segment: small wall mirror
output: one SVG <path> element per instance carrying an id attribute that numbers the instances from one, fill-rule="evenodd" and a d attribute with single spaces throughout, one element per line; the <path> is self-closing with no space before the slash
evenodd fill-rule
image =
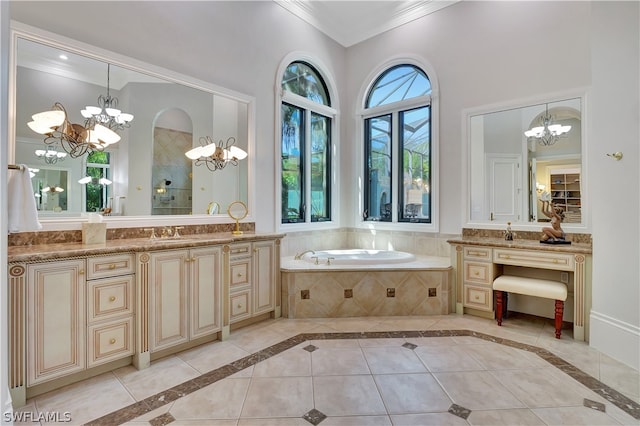
<path id="1" fill-rule="evenodd" d="M 79 217 L 87 212 L 108 211 L 111 217 L 178 216 L 207 216 L 214 214 L 225 218 L 224 212 L 208 209 L 209 202 L 214 199 L 223 207 L 237 199 L 251 206 L 250 171 L 253 152 L 253 142 L 250 129 L 253 105 L 253 98 L 165 70 L 73 41 L 59 42 L 54 35 L 12 22 L 13 61 L 11 90 L 15 95 L 15 122 L 10 161 L 42 170 L 54 164 L 35 152 L 45 148 L 43 137 L 26 126 L 34 114 L 50 110 L 56 101 L 63 105 L 71 123 L 84 123 L 83 109 L 98 104 L 98 96 L 107 95 L 118 98 L 118 109 L 134 115 L 129 127 L 119 131 L 122 140 L 106 148 L 108 163 L 99 165 L 100 171 L 111 183 L 103 188 L 100 203 L 93 202 L 87 194 L 88 186 L 78 181 L 94 172 L 86 155 L 76 158 L 69 156 L 58 159 L 54 166 L 67 170 L 64 196 L 66 203 L 58 206 L 67 217 Z M 211 173 L 205 166 L 197 166 L 183 154 L 200 143 L 200 137 L 209 136 L 216 141 L 233 137 L 237 146 L 249 153 L 249 157 L 235 165 Z M 51 211 L 42 200 L 37 200 L 45 212 Z"/>
<path id="2" fill-rule="evenodd" d="M 469 113 L 467 125 L 469 139 L 468 150 L 469 169 L 468 194 L 468 224 L 505 224 L 509 222 L 520 224 L 544 222 L 550 220 L 541 213 L 540 195 L 544 192 L 549 192 L 554 203 L 565 209 L 565 224 L 583 224 L 585 207 L 582 146 L 582 98 L 577 97 L 479 113 Z M 571 129 L 557 138 L 527 137 L 525 131 L 546 126 L 560 125 Z"/>

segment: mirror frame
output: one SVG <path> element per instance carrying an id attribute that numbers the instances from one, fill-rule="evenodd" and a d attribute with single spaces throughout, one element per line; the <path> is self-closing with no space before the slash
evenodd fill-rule
<path id="1" fill-rule="evenodd" d="M 8 140 L 8 163 L 15 165 L 16 125 L 15 121 L 16 111 L 17 42 L 19 38 L 25 39 L 48 46 L 61 49 L 93 59 L 105 62 L 164 80 L 238 101 L 247 104 L 247 145 L 248 149 L 247 204 L 249 212 L 245 221 L 255 222 L 253 211 L 255 204 L 255 149 L 255 129 L 256 101 L 254 97 L 135 59 L 12 20 L 10 42 L 8 92 L 9 111 Z M 202 214 L 164 216 L 160 215 L 122 216 L 105 216 L 104 220 L 109 228 L 126 228 L 143 226 L 163 226 L 177 224 L 194 225 L 224 223 L 235 223 L 225 212 L 216 215 Z M 43 217 L 39 219 L 43 226 L 43 231 L 81 229 L 81 224 L 88 220 L 87 213 L 82 213 L 78 216 L 55 218 Z"/>
<path id="2" fill-rule="evenodd" d="M 587 88 L 580 88 L 573 90 L 549 94 L 507 102 L 486 105 L 462 110 L 462 133 L 463 149 L 462 162 L 463 178 L 461 194 L 463 198 L 461 204 L 464 208 L 464 228 L 485 229 L 497 229 L 504 230 L 508 223 L 488 220 L 471 220 L 471 170 L 472 164 L 471 153 L 471 118 L 475 116 L 536 105 L 557 102 L 573 98 L 579 98 L 581 102 L 581 188 L 582 218 L 581 223 L 563 223 L 562 227 L 566 231 L 572 233 L 590 233 L 590 222 L 587 162 L 588 143 L 587 126 Z M 512 230 L 533 231 L 538 231 L 544 226 L 542 222 L 511 222 Z"/>

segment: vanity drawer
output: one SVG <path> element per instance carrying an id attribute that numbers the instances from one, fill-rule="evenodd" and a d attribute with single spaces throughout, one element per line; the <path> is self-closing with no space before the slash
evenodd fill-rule
<path id="1" fill-rule="evenodd" d="M 464 246 L 464 260 L 470 260 L 490 262 L 492 261 L 492 249 L 483 247 L 471 246 Z"/>
<path id="2" fill-rule="evenodd" d="M 250 284 L 250 259 L 245 259 L 237 261 L 231 262 L 229 266 L 230 274 L 230 289 L 232 292 L 236 288 L 247 286 Z"/>
<path id="3" fill-rule="evenodd" d="M 245 256 L 249 256 L 251 253 L 251 244 L 249 243 L 245 243 L 241 244 L 234 244 L 229 246 L 229 255 L 232 257 Z"/>
<path id="4" fill-rule="evenodd" d="M 491 287 L 474 286 L 470 285 L 464 285 L 464 307 L 487 311 L 493 311 L 493 291 Z"/>
<path id="5" fill-rule="evenodd" d="M 478 284 L 487 285 L 491 286 L 493 281 L 494 271 L 494 265 L 491 263 L 474 262 L 470 261 L 464 261 L 463 265 L 464 269 L 464 279 L 465 283 L 473 283 Z"/>
<path id="6" fill-rule="evenodd" d="M 88 330 L 88 367 L 115 360 L 124 357 L 134 354 L 133 322 L 131 317 L 122 320 L 105 324 L 90 326 Z"/>
<path id="7" fill-rule="evenodd" d="M 87 281 L 87 299 L 88 303 L 87 310 L 89 323 L 105 320 L 124 315 L 129 315 L 133 314 L 134 288 L 134 278 L 131 274 L 126 276 Z"/>
<path id="8" fill-rule="evenodd" d="M 95 257 L 89 257 L 87 260 L 88 269 L 87 274 L 87 280 L 109 277 L 129 274 L 133 274 L 135 271 L 135 259 L 133 254 L 122 254 L 120 255 L 115 255 Z"/>
<path id="9" fill-rule="evenodd" d="M 250 300 L 251 290 L 246 290 L 234 293 L 230 296 L 230 324 L 243 319 L 249 318 L 251 314 L 250 306 Z"/>
<path id="10" fill-rule="evenodd" d="M 571 254 L 567 254 L 554 252 L 522 250 L 504 249 L 494 249 L 494 263 L 501 264 L 539 268 L 569 271 L 573 271 L 575 266 L 575 257 Z"/>

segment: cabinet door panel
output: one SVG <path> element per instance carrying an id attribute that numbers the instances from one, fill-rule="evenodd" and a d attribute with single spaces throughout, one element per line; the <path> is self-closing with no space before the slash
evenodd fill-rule
<path id="1" fill-rule="evenodd" d="M 221 259 L 222 253 L 219 247 L 192 249 L 190 253 L 191 281 L 191 338 L 195 338 L 210 334 L 219 331 L 221 328 L 220 290 L 221 292 Z"/>
<path id="2" fill-rule="evenodd" d="M 188 341 L 188 325 L 187 321 L 188 303 L 188 250 L 151 253 L 150 281 L 152 288 L 150 296 L 150 326 L 151 330 L 150 341 L 151 351 L 157 350 L 177 344 Z"/>
<path id="3" fill-rule="evenodd" d="M 28 361 L 27 384 L 32 385 L 85 369 L 85 361 L 85 264 L 85 260 L 71 260 L 28 266 L 27 301 L 27 353 Z"/>
<path id="4" fill-rule="evenodd" d="M 254 243 L 254 256 L 253 260 L 254 270 L 254 274 L 253 278 L 254 284 L 254 306 L 253 313 L 258 314 L 271 311 L 275 308 L 275 285 L 276 279 L 275 274 L 274 263 L 274 243 L 271 241 L 259 242 Z"/>

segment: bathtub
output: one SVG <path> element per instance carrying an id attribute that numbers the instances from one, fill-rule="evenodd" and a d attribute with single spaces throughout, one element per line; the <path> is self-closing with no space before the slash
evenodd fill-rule
<path id="1" fill-rule="evenodd" d="M 380 250 L 348 249 L 343 250 L 326 250 L 307 253 L 301 259 L 308 262 L 321 264 L 346 265 L 359 265 L 364 264 L 368 265 L 375 264 L 388 264 L 407 263 L 415 260 L 415 255 L 405 252 L 398 251 Z"/>
<path id="2" fill-rule="evenodd" d="M 451 298 L 450 284 L 452 280 L 452 269 L 449 257 L 419 256 L 409 253 L 396 251 L 351 249 L 347 250 L 326 250 L 306 253 L 300 260 L 292 256 L 281 258 L 282 313 L 285 318 L 328 318 L 366 316 L 382 316 L 441 315 L 450 313 L 454 304 Z"/>

